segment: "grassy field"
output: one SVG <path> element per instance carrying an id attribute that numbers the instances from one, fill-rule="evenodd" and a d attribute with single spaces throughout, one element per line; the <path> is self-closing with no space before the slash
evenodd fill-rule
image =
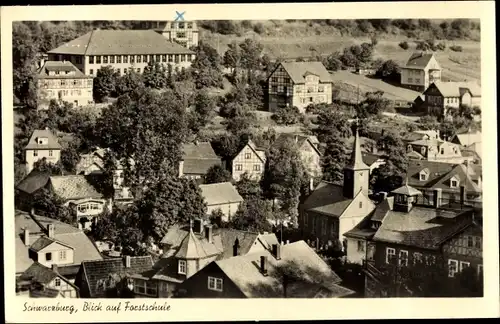
<path id="1" fill-rule="evenodd" d="M 222 56 L 227 49 L 227 45 L 234 41 L 240 42 L 247 38 L 253 38 L 264 46 L 264 52 L 273 58 L 294 59 L 299 57 L 326 56 L 336 51 L 342 51 L 345 47 L 371 41 L 366 37 L 343 36 L 334 27 L 315 24 L 311 25 L 303 22 L 261 21 L 265 29 L 265 33 L 259 34 L 252 31 L 248 31 L 240 36 L 215 34 L 205 30 L 201 30 L 201 38 L 219 51 Z M 444 41 L 447 47 L 444 51 L 435 52 L 437 59 L 443 69 L 442 78 L 454 81 L 476 80 L 480 83 L 481 74 L 480 53 L 480 42 L 470 41 Z M 416 47 L 415 39 L 409 39 L 405 36 L 386 34 L 379 37 L 373 59 L 380 58 L 385 60 L 392 59 L 401 65 L 405 64 L 407 60 Z M 453 52 L 448 47 L 454 45 L 461 45 L 464 52 Z M 397 45 L 403 41 L 407 41 L 411 47 L 405 51 Z M 426 39 L 424 34 L 421 39 Z"/>

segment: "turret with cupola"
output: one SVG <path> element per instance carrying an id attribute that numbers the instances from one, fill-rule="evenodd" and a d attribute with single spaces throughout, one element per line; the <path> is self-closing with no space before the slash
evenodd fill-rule
<path id="1" fill-rule="evenodd" d="M 410 212 L 413 206 L 418 203 L 419 196 L 422 196 L 422 192 L 408 185 L 408 179 L 406 178 L 405 184 L 402 186 L 396 189 L 391 192 L 394 196 L 394 205 L 393 210 L 403 212 Z"/>

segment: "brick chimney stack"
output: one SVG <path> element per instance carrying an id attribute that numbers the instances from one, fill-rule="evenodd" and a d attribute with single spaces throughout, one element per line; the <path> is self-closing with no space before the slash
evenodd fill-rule
<path id="1" fill-rule="evenodd" d="M 29 247 L 30 245 L 30 232 L 28 228 L 24 228 L 24 231 L 23 238 L 25 246 Z"/>
<path id="2" fill-rule="evenodd" d="M 433 204 L 435 208 L 439 208 L 441 206 L 442 194 L 442 189 L 438 188 L 436 189 L 434 189 L 434 197 Z"/>
<path id="3" fill-rule="evenodd" d="M 281 258 L 281 245 L 279 244 L 273 244 L 272 247 L 272 253 L 276 260 L 280 260 Z"/>
<path id="4" fill-rule="evenodd" d="M 267 257 L 265 256 L 261 256 L 260 259 L 260 269 L 261 273 L 265 276 L 267 276 L 267 269 L 268 265 L 267 264 Z"/>
<path id="5" fill-rule="evenodd" d="M 212 243 L 212 225 L 205 225 L 205 237 L 209 243 Z"/>
<path id="6" fill-rule="evenodd" d="M 54 238 L 55 226 L 54 224 L 48 224 L 47 227 L 48 237 L 50 238 Z"/>

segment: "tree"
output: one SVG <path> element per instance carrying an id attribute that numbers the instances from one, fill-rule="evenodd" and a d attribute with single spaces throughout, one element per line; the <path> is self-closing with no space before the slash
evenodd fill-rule
<path id="1" fill-rule="evenodd" d="M 244 140 L 235 136 L 231 134 L 222 134 L 217 137 L 212 141 L 212 145 L 214 150 L 217 155 L 221 157 L 224 161 L 228 161 L 232 159 L 238 152 L 242 147 Z"/>
<path id="2" fill-rule="evenodd" d="M 327 57 L 324 63 L 326 68 L 329 70 L 334 71 L 340 70 L 342 68 L 342 64 L 341 55 L 339 52 L 334 52 Z"/>
<path id="3" fill-rule="evenodd" d="M 114 95 L 116 91 L 116 86 L 119 75 L 111 66 L 105 66 L 97 70 L 96 76 L 93 81 L 93 90 L 94 98 L 96 102 L 103 102 L 106 98 Z"/>
<path id="4" fill-rule="evenodd" d="M 364 101 L 359 104 L 356 109 L 357 113 L 357 117 L 364 119 L 379 116 L 382 112 L 387 111 L 390 106 L 391 102 L 387 99 L 383 97 L 383 92 L 378 91 L 376 92 L 370 92 L 366 93 L 365 97 L 366 97 Z"/>
<path id="5" fill-rule="evenodd" d="M 214 98 L 210 96 L 206 90 L 201 91 L 197 92 L 194 98 L 194 112 L 195 112 L 199 122 L 204 126 L 209 122 L 215 109 L 216 105 Z"/>
<path id="6" fill-rule="evenodd" d="M 33 170 L 35 170 L 39 172 L 46 172 L 52 175 L 63 175 L 63 168 L 60 162 L 53 164 L 55 163 L 48 162 L 46 158 L 45 157 L 41 159 L 36 161 L 33 165 Z"/>
<path id="7" fill-rule="evenodd" d="M 298 123 L 302 121 L 303 119 L 303 115 L 302 115 L 297 107 L 287 105 L 286 107 L 280 108 L 274 115 L 273 113 L 272 119 L 279 125 L 293 125 Z"/>
<path id="8" fill-rule="evenodd" d="M 390 79 L 396 81 L 400 80 L 399 79 L 400 72 L 400 68 L 398 64 L 392 60 L 387 60 L 382 64 L 378 70 L 377 69 L 376 75 L 381 78 Z"/>
<path id="9" fill-rule="evenodd" d="M 235 185 L 238 192 L 244 200 L 256 198 L 254 199 L 260 199 L 262 196 L 262 189 L 259 182 L 250 178 L 246 172 L 240 178 L 240 179 Z"/>
<path id="10" fill-rule="evenodd" d="M 399 43 L 399 48 L 400 46 L 403 50 L 407 50 L 409 47 L 409 45 L 407 41 L 404 41 Z"/>
<path id="11" fill-rule="evenodd" d="M 145 86 L 142 75 L 138 73 L 133 69 L 129 69 L 125 74 L 117 79 L 116 90 L 118 96 L 131 92 L 135 91 L 140 88 Z M 167 65 L 170 67 L 172 65 Z"/>
<path id="12" fill-rule="evenodd" d="M 352 131 L 346 115 L 346 114 L 341 111 L 341 109 L 337 109 L 338 105 L 332 105 L 332 109 L 326 109 L 319 112 L 316 122 L 317 128 L 313 131 L 317 135 L 320 142 L 325 143 L 331 140 L 335 141 L 339 138 L 347 138 L 352 135 Z"/>
<path id="13" fill-rule="evenodd" d="M 247 74 L 248 80 L 252 80 L 255 76 L 254 72 L 259 70 L 260 66 L 263 47 L 260 43 L 252 39 L 247 38 L 239 45 L 241 49 L 241 66 L 247 70 Z"/>
<path id="14" fill-rule="evenodd" d="M 328 139 L 325 143 L 325 149 L 321 160 L 323 177 L 324 180 L 336 183 L 341 183 L 343 180 L 343 170 L 349 159 L 349 155 L 346 143 L 344 138 L 338 138 L 336 139 L 332 137 Z"/>
<path id="15" fill-rule="evenodd" d="M 203 177 L 204 183 L 207 184 L 218 183 L 227 182 L 231 181 L 232 177 L 231 173 L 220 165 L 214 165 L 208 169 L 206 174 Z"/>
<path id="16" fill-rule="evenodd" d="M 272 227 L 269 221 L 273 216 L 272 206 L 270 202 L 262 199 L 251 198 L 241 203 L 237 211 L 230 221 L 228 226 L 235 229 L 262 233 L 271 231 Z"/>
<path id="17" fill-rule="evenodd" d="M 76 210 L 75 210 L 68 206 L 64 206 L 64 201 L 53 192 L 46 188 L 42 188 L 34 194 L 31 203 L 31 208 L 34 208 L 37 213 L 43 216 L 49 217 L 71 225 L 76 225 Z"/>
<path id="18" fill-rule="evenodd" d="M 158 62 L 149 61 L 147 65 L 144 69 L 142 76 L 144 81 L 144 85 L 151 88 L 158 89 L 163 89 L 167 87 L 168 81 L 168 76 L 166 67 L 162 64 Z"/>
<path id="19" fill-rule="evenodd" d="M 205 87 L 216 87 L 223 88 L 222 76 L 221 59 L 216 49 L 206 43 L 201 41 L 195 49 L 195 58 L 191 66 L 197 90 Z"/>
<path id="20" fill-rule="evenodd" d="M 399 133 L 394 131 L 389 131 L 382 135 L 377 142 L 378 149 L 384 152 L 384 156 L 386 163 L 382 165 L 373 172 L 372 175 L 371 183 L 376 191 L 384 191 L 389 192 L 401 186 L 408 167 L 408 159 L 406 149 Z"/>
<path id="21" fill-rule="evenodd" d="M 230 68 L 233 75 L 233 76 L 237 77 L 239 74 L 239 70 L 241 66 L 241 62 L 242 58 L 241 48 L 237 42 L 233 41 L 232 43 L 228 44 L 228 48 L 224 54 L 223 63 L 226 68 Z"/>

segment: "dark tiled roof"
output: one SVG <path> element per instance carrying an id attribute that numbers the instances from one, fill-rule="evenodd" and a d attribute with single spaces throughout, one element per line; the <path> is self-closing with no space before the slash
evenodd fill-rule
<path id="1" fill-rule="evenodd" d="M 184 237 L 184 238 L 175 256 L 175 257 L 185 259 L 202 259 L 220 254 L 222 252 L 220 244 L 220 241 L 217 236 L 212 238 L 212 242 L 210 242 L 203 237 L 198 237 L 192 232 L 194 231 L 189 231 L 188 235 Z"/>
<path id="2" fill-rule="evenodd" d="M 313 74 L 319 76 L 321 82 L 332 82 L 330 74 L 325 67 L 321 62 L 283 62 L 281 64 L 290 77 L 294 83 L 305 83 L 305 77 L 307 73 Z"/>
<path id="3" fill-rule="evenodd" d="M 377 154 L 365 152 L 362 152 L 362 157 L 363 161 L 366 165 L 370 166 L 374 163 L 383 158 L 382 156 Z"/>
<path id="4" fill-rule="evenodd" d="M 207 173 L 210 168 L 216 165 L 222 165 L 221 161 L 218 157 L 217 159 L 185 159 L 183 165 L 183 173 L 186 174 L 190 174 L 203 175 Z"/>
<path id="5" fill-rule="evenodd" d="M 51 238 L 44 236 L 39 237 L 34 243 L 31 244 L 30 249 L 36 252 L 38 252 L 55 242 L 57 242 L 57 241 Z M 66 246 L 68 244 L 62 244 Z"/>
<path id="6" fill-rule="evenodd" d="M 238 202 L 242 202 L 243 199 L 238 192 L 235 186 L 230 182 L 223 182 L 225 183 L 204 184 L 200 185 L 202 196 L 207 204 L 209 206 L 213 205 L 217 205 Z"/>
<path id="7" fill-rule="evenodd" d="M 80 155 L 80 160 L 76 166 L 76 174 L 80 174 L 86 170 L 91 166 L 95 164 L 99 168 L 103 170 L 104 168 L 104 163 L 103 159 L 104 155 L 104 149 L 100 149 L 95 151 L 88 154 L 84 154 Z"/>
<path id="8" fill-rule="evenodd" d="M 343 187 L 338 185 L 322 181 L 304 202 L 301 208 L 306 211 L 315 211 L 329 216 L 340 217 L 349 204 L 354 200 L 343 197 Z"/>
<path id="9" fill-rule="evenodd" d="M 404 185 L 392 191 L 393 194 L 400 194 L 410 196 L 419 195 L 423 194 L 420 191 L 412 187 L 407 184 Z"/>
<path id="10" fill-rule="evenodd" d="M 303 241 L 300 241 L 281 246 L 281 260 L 276 260 L 268 250 L 216 261 L 217 265 L 241 291 L 247 298 L 282 298 L 284 290 L 280 279 L 282 271 L 292 271 L 294 279 L 287 288 L 287 298 L 317 298 L 320 294 L 327 297 L 341 297 L 352 294 L 352 291 L 339 285 L 341 280 L 335 272 Z M 260 256 L 266 256 L 268 261 L 268 275 L 264 276 L 259 270 Z"/>
<path id="11" fill-rule="evenodd" d="M 221 160 L 215 153 L 210 143 L 208 142 L 201 142 L 197 143 L 189 143 L 183 145 L 183 159 L 184 163 L 183 168 L 183 174 L 206 174 L 209 168 L 215 165 L 221 165 Z"/>
<path id="12" fill-rule="evenodd" d="M 37 262 L 34 262 L 20 277 L 21 280 L 32 280 L 41 284 L 48 284 L 54 279 L 59 276 L 58 274 L 47 267 Z"/>
<path id="13" fill-rule="evenodd" d="M 56 79 L 73 78 L 71 79 L 80 78 L 93 78 L 84 74 L 69 61 L 48 61 L 38 70 L 37 74 L 38 78 L 43 79 Z M 73 72 L 73 74 L 68 75 L 66 74 L 62 74 L 50 75 L 47 73 L 51 71 L 66 72 Z"/>
<path id="14" fill-rule="evenodd" d="M 192 51 L 176 43 L 168 41 L 165 37 L 152 30 L 94 30 L 62 45 L 55 49 L 49 51 L 48 53 L 83 55 L 110 55 L 127 54 L 131 55 L 138 54 L 192 54 Z"/>
<path id="15" fill-rule="evenodd" d="M 379 228 L 373 238 L 374 241 L 378 241 L 399 244 L 427 249 L 436 249 L 443 239 L 447 238 L 450 234 L 454 233 L 470 223 L 470 217 L 465 217 L 472 212 L 472 209 L 446 209 L 442 208 L 438 209 L 429 207 L 415 206 L 408 213 L 395 211 L 393 210 L 388 212 Z"/>
<path id="16" fill-rule="evenodd" d="M 394 197 L 388 197 L 382 201 L 376 208 L 370 220 L 382 222 L 388 212 L 392 210 L 394 201 Z"/>
<path id="17" fill-rule="evenodd" d="M 427 66 L 434 55 L 433 54 L 417 53 L 413 53 L 407 62 L 405 67 L 410 68 L 424 68 Z"/>
<path id="18" fill-rule="evenodd" d="M 103 280 L 108 280 L 109 278 L 113 278 L 115 282 L 132 275 L 139 274 L 152 270 L 153 262 L 151 256 L 138 256 L 136 257 L 130 257 L 130 267 L 126 269 L 124 258 L 113 258 L 95 261 L 84 261 L 81 266 L 84 274 L 87 280 L 90 297 L 101 297 L 104 292 L 99 290 L 97 286 Z"/>
<path id="19" fill-rule="evenodd" d="M 15 188 L 26 193 L 31 194 L 42 188 L 46 186 L 50 178 L 50 172 L 45 172 L 36 170 L 32 170 Z"/>
<path id="20" fill-rule="evenodd" d="M 223 249 L 223 253 L 221 254 L 220 259 L 228 258 L 233 256 L 233 247 L 236 240 L 238 238 L 239 248 L 239 254 L 244 255 L 248 253 L 250 249 L 254 244 L 259 235 L 258 233 L 254 233 L 226 228 L 222 228 L 217 230 L 218 234 L 221 236 L 221 240 Z"/>
<path id="21" fill-rule="evenodd" d="M 42 289 L 30 290 L 30 297 L 33 298 L 57 298 L 59 295 L 59 291 L 55 289 L 47 288 L 40 288 Z"/>
<path id="22" fill-rule="evenodd" d="M 94 199 L 102 198 L 102 194 L 99 193 L 87 180 L 85 176 L 81 175 L 66 175 L 64 176 L 51 176 L 50 179 L 51 185 L 58 196 L 62 198 L 67 200 L 71 200 L 87 198 L 96 198 Z"/>
<path id="23" fill-rule="evenodd" d="M 55 135 L 49 130 L 34 130 L 25 149 L 38 150 L 56 150 L 61 149 L 61 146 L 58 141 Z M 40 144 L 35 140 L 38 138 L 47 138 L 47 144 Z"/>

